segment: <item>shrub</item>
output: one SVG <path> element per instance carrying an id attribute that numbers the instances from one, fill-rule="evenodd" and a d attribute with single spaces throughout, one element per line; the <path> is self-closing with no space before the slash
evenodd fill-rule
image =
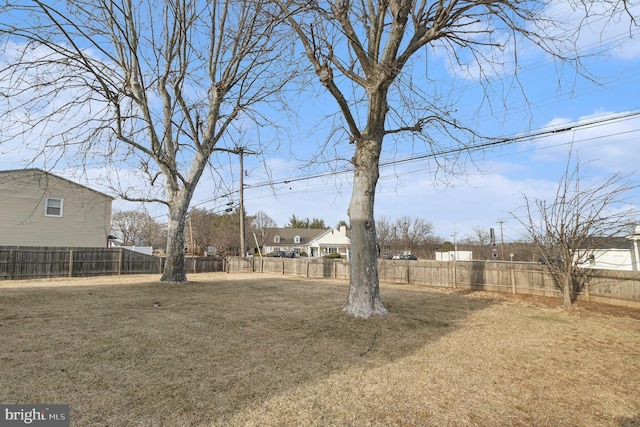
<path id="1" fill-rule="evenodd" d="M 335 259 L 340 259 L 341 257 L 342 256 L 338 253 L 331 253 L 327 255 L 322 256 L 324 257 L 322 258 Z"/>

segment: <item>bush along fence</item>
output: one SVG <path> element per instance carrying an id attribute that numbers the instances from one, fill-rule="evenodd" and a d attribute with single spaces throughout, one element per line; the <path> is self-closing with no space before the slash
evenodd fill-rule
<path id="1" fill-rule="evenodd" d="M 413 261 L 391 260 L 378 260 L 378 266 L 380 283 L 419 285 L 474 290 L 480 290 L 559 297 L 563 294 L 546 266 L 533 263 L 521 263 L 482 261 L 470 261 L 446 262 L 426 260 Z M 231 272 L 246 272 L 271 273 L 311 278 L 349 279 L 349 261 L 341 259 L 305 258 L 292 259 L 284 258 L 256 258 L 231 258 L 226 261 L 225 270 Z M 598 270 L 591 270 L 588 286 L 577 293 L 577 297 L 598 302 L 640 308 L 640 273 L 632 271 Z"/>
<path id="2" fill-rule="evenodd" d="M 164 264 L 165 258 L 148 255 L 122 248 L 104 248 L 34 247 L 9 246 L 0 248 L 0 280 L 16 280 L 63 277 L 82 277 L 112 275 L 141 274 L 161 274 Z M 194 257 L 185 259 L 185 268 L 187 273 L 194 273 L 218 271 L 223 271 L 224 262 L 221 258 L 205 257 Z"/>

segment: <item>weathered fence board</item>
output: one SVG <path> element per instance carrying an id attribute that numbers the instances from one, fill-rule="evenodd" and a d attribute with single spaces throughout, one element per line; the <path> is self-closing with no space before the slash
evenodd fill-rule
<path id="1" fill-rule="evenodd" d="M 0 280 L 6 279 L 13 280 L 62 277 L 81 277 L 111 275 L 138 274 L 152 274 L 161 273 L 164 265 L 164 258 L 149 255 L 122 248 L 67 248 L 45 247 L 0 247 Z M 186 273 L 194 273 L 222 271 L 224 262 L 221 258 L 205 257 L 189 257 L 184 260 Z"/>
<path id="2" fill-rule="evenodd" d="M 444 262 L 427 260 L 413 261 L 391 260 L 378 260 L 379 282 L 481 290 L 551 296 L 560 296 L 561 292 L 554 279 L 545 266 L 529 263 L 470 261 Z M 162 271 L 164 259 L 120 248 L 77 248 L 15 247 L 0 247 L 0 279 L 28 279 L 58 277 L 79 277 L 108 275 L 158 273 Z M 350 274 L 350 262 L 344 259 L 304 258 L 229 258 L 195 257 L 185 259 L 186 273 L 196 273 L 217 271 L 273 273 L 300 277 L 315 278 L 348 279 Z M 591 270 L 588 288 L 580 293 L 580 298 L 590 298 L 595 301 L 640 308 L 640 273 L 631 271 Z"/>
<path id="3" fill-rule="evenodd" d="M 427 260 L 414 261 L 392 260 L 379 260 L 378 265 L 380 283 L 407 284 L 480 290 L 548 296 L 561 296 L 561 291 L 547 267 L 533 263 L 470 261 L 444 262 Z M 342 259 L 304 258 L 291 259 L 283 258 L 256 258 L 233 258 L 228 260 L 226 271 L 233 272 L 250 272 L 271 273 L 312 278 L 349 279 L 349 261 Z M 591 299 L 597 301 L 640 308 L 640 273 L 631 271 L 591 270 L 588 289 L 580 292 L 578 297 Z"/>

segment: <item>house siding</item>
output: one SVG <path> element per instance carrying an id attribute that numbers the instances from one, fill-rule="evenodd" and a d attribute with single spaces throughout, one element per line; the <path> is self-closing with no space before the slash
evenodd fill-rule
<path id="1" fill-rule="evenodd" d="M 58 246 L 89 247 L 106 247 L 110 229 L 111 213 L 111 197 L 78 184 L 37 169 L 27 169 L 23 170 L 0 172 L 0 199 L 3 203 L 0 207 L 0 246 Z M 45 215 L 46 198 L 63 198 L 63 216 L 59 217 Z"/>
<path id="2" fill-rule="evenodd" d="M 278 229 L 269 229 L 270 235 L 274 236 L 271 242 L 265 242 L 263 249 L 263 254 L 268 254 L 274 251 L 280 251 L 300 253 L 304 252 L 310 257 L 319 257 L 333 253 L 338 253 L 345 257 L 349 257 L 350 240 L 346 234 L 346 228 L 342 230 L 330 229 L 304 229 L 280 228 Z M 300 243 L 295 243 L 296 236 L 300 236 Z M 278 243 L 274 242 L 276 235 L 280 238 Z"/>

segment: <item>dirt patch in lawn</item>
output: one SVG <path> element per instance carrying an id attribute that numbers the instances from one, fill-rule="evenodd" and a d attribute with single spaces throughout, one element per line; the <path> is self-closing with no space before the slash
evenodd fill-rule
<path id="1" fill-rule="evenodd" d="M 159 275 L 0 282 L 0 403 L 65 403 L 71 406 L 72 425 L 85 426 L 351 425 L 554 425 L 624 426 L 640 425 L 640 321 L 637 317 L 592 310 L 579 304 L 576 309 L 563 310 L 558 302 L 481 292 L 466 293 L 400 286 L 383 286 L 382 297 L 391 314 L 363 321 L 344 315 L 340 308 L 348 293 L 346 281 L 296 279 L 283 276 L 217 273 L 192 275 L 188 285 L 158 284 Z"/>

